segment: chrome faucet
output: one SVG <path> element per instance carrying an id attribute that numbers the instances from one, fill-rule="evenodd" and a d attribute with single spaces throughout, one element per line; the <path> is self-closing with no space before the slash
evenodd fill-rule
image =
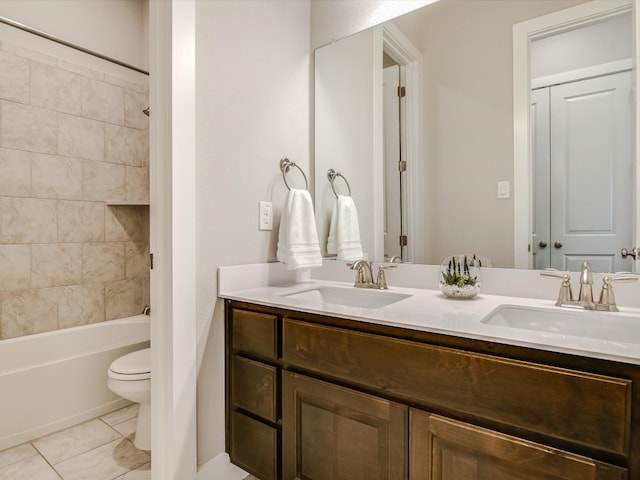
<path id="1" fill-rule="evenodd" d="M 372 263 L 363 259 L 361 259 L 347 264 L 349 268 L 356 271 L 356 278 L 354 286 L 360 288 L 388 289 L 388 285 L 385 272 L 386 269 L 396 268 L 396 265 L 379 265 L 376 281 L 373 280 L 373 270 Z"/>
<path id="2" fill-rule="evenodd" d="M 589 310 L 617 312 L 619 310 L 616 304 L 613 290 L 612 283 L 616 281 L 638 281 L 638 276 L 620 276 L 616 277 L 604 276 L 601 290 L 598 302 L 594 302 L 592 290 L 593 280 L 591 268 L 589 262 L 584 262 L 580 274 L 580 288 L 577 302 L 574 300 L 571 285 L 571 279 L 569 273 L 544 271 L 540 274 L 543 276 L 557 278 L 561 278 L 562 282 L 557 300 L 555 306 L 577 306 Z"/>

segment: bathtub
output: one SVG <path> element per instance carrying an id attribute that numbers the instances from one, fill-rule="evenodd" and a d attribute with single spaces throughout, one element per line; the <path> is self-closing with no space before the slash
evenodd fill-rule
<path id="1" fill-rule="evenodd" d="M 129 352 L 149 346 L 150 332 L 149 315 L 140 315 L 125 318 L 0 341 L 0 450 L 28 441 L 109 412 L 131 403 L 114 394 L 107 388 L 107 369 L 113 360 Z"/>

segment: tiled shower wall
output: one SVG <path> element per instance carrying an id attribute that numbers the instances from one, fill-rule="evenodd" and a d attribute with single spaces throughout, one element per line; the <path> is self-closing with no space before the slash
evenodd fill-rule
<path id="1" fill-rule="evenodd" d="M 110 203 L 148 203 L 148 119 L 141 111 L 148 106 L 148 82 L 143 74 L 138 84 L 3 42 L 0 46 L 0 339 L 4 339 L 138 314 L 149 301 L 149 214 L 147 205 L 110 205 Z"/>

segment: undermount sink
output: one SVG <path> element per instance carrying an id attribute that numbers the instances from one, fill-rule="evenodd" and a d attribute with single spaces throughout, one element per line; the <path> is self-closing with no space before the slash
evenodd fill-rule
<path id="1" fill-rule="evenodd" d="M 283 295 L 283 297 L 299 300 L 311 303 L 320 303 L 373 309 L 384 307 L 410 297 L 411 295 L 375 290 L 369 290 L 353 288 L 339 288 L 333 287 L 322 286 L 298 292 Z"/>
<path id="2" fill-rule="evenodd" d="M 640 344 L 640 318 L 625 316 L 617 314 L 587 310 L 557 308 L 552 309 L 509 305 L 502 305 L 491 311 L 481 322 L 487 324 L 543 332 L 636 344 Z"/>

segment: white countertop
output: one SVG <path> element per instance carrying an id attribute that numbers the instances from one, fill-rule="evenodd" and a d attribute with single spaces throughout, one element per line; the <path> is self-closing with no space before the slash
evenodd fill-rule
<path id="1" fill-rule="evenodd" d="M 294 282 L 266 275 L 263 286 L 245 285 L 253 288 L 235 289 L 242 284 L 236 281 L 225 281 L 222 267 L 219 272 L 220 278 L 219 297 L 267 306 L 336 317 L 376 324 L 424 331 L 486 341 L 527 347 L 640 365 L 640 344 L 629 343 L 523 329 L 484 323 L 480 321 L 500 305 L 513 305 L 530 307 L 554 308 L 555 299 L 541 299 L 510 296 L 492 295 L 481 293 L 472 300 L 447 299 L 439 290 L 420 288 L 392 287 L 387 291 L 411 296 L 381 308 L 372 309 L 325 303 L 318 300 L 301 299 L 285 296 L 292 293 L 325 286 L 349 289 L 355 288 L 352 283 L 306 278 L 299 278 Z M 640 308 L 620 308 L 620 312 L 612 315 L 636 319 L 640 330 Z M 366 290 L 376 294 L 376 290 Z M 227 271 L 233 276 L 235 272 Z"/>

